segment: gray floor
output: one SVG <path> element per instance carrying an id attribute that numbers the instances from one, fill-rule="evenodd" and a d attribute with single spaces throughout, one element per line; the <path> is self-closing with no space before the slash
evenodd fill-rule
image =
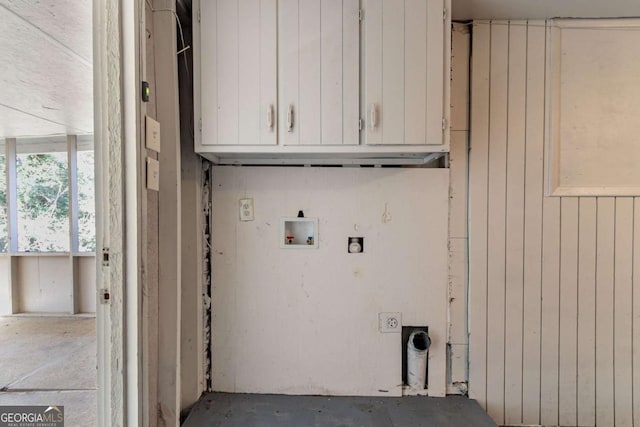
<path id="1" fill-rule="evenodd" d="M 12 316 L 0 318 L 0 405 L 65 405 L 65 426 L 96 426 L 96 383 L 97 379 L 96 362 L 96 334 L 94 317 L 48 317 Z"/>
<path id="2" fill-rule="evenodd" d="M 446 398 L 408 397 L 397 398 L 294 396 L 212 393 L 204 396 L 195 406 L 184 423 L 182 427 L 197 427 L 214 426 L 218 427 L 281 426 L 301 427 L 312 426 L 358 426 L 385 427 L 389 426 L 414 427 L 466 427 L 470 426 L 487 427 L 496 425 L 474 400 L 458 396 L 450 396 Z"/>

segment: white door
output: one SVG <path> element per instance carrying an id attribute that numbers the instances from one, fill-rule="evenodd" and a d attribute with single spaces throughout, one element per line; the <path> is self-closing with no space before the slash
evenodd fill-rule
<path id="1" fill-rule="evenodd" d="M 284 145 L 337 145 L 346 144 L 357 145 L 359 141 L 359 33 L 359 0 L 281 0 L 278 5 L 279 85 L 280 121 L 280 139 Z"/>
<path id="2" fill-rule="evenodd" d="M 277 0 L 209 0 L 200 2 L 201 26 L 201 86 L 200 99 L 202 127 L 202 145 L 254 145 L 277 144 L 277 69 L 276 27 L 277 23 Z"/>
<path id="3" fill-rule="evenodd" d="M 363 0 L 364 91 L 362 107 L 366 125 L 365 144 L 377 144 L 438 145 L 443 144 L 443 109 L 444 85 L 449 83 L 444 81 L 444 0 Z"/>

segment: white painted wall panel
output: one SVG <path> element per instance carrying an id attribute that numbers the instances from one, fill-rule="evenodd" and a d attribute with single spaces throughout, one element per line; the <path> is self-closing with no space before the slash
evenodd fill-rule
<path id="1" fill-rule="evenodd" d="M 543 21 L 475 21 L 473 27 L 473 50 L 469 176 L 470 396 L 479 400 L 497 422 L 512 425 L 632 425 L 639 409 L 638 320 L 640 316 L 640 299 L 635 291 L 638 263 L 638 199 L 629 197 L 546 197 L 543 193 L 546 183 L 544 171 L 549 159 L 543 155 L 545 100 L 544 96 L 546 39 Z M 455 169 L 464 166 L 452 161 L 452 175 L 458 175 Z"/>
<path id="2" fill-rule="evenodd" d="M 522 405 L 523 424 L 534 424 L 538 422 L 540 403 L 540 357 L 542 251 L 543 203 L 543 164 L 544 130 L 544 92 L 545 70 L 544 65 L 545 51 L 539 48 L 545 41 L 545 28 L 539 23 L 534 22 L 527 26 L 526 112 L 524 209 L 525 214 L 524 231 L 524 266 L 523 295 L 524 301 L 523 314 L 523 365 L 522 380 L 523 384 Z"/>
<path id="3" fill-rule="evenodd" d="M 19 313 L 58 313 L 73 314 L 73 299 L 77 300 L 77 313 L 96 313 L 95 255 L 79 256 L 72 260 L 69 255 L 63 254 L 58 255 L 46 254 L 42 255 L 4 256 L 0 258 L 0 294 L 1 298 L 0 313 L 6 314 Z M 74 276 L 77 281 L 74 294 Z M 72 262 L 76 264 L 76 270 L 75 274 Z"/>
<path id="4" fill-rule="evenodd" d="M 469 331 L 470 335 L 469 346 L 469 396 L 477 400 L 486 410 L 487 400 L 487 292 L 487 281 L 488 241 L 487 228 L 488 218 L 487 213 L 489 134 L 489 106 L 490 92 L 489 77 L 491 64 L 489 54 L 491 47 L 490 24 L 483 22 L 474 23 L 473 34 L 473 46 L 471 86 L 471 121 L 470 132 L 472 146 L 470 150 L 469 167 L 469 310 Z M 463 166 L 453 163 L 452 168 Z"/>
<path id="5" fill-rule="evenodd" d="M 505 288 L 505 348 L 509 349 L 505 354 L 505 377 L 510 378 L 505 384 L 505 422 L 509 424 L 519 422 L 521 418 L 522 375 L 517 375 L 522 372 L 523 348 L 523 315 L 524 301 L 523 297 L 524 265 L 524 202 L 525 184 L 524 173 L 525 169 L 526 107 L 526 99 L 524 95 L 526 86 L 526 26 L 517 24 L 509 26 L 509 75 L 508 80 L 507 145 L 506 178 L 506 236 L 505 249 L 506 253 Z"/>
<path id="6" fill-rule="evenodd" d="M 551 22 L 549 62 L 552 67 L 549 81 L 550 115 L 550 148 L 552 152 L 550 166 L 551 179 L 549 191 L 556 195 L 640 195 L 640 189 L 640 147 L 636 142 L 640 127 L 637 117 L 640 110 L 640 82 L 637 77 L 640 72 L 640 19 L 622 20 L 559 20 Z"/>
<path id="7" fill-rule="evenodd" d="M 72 282 L 73 278 L 69 256 L 20 257 L 18 264 L 18 278 L 19 308 L 20 312 L 64 312 L 69 313 L 73 312 L 72 291 Z"/>
<path id="8" fill-rule="evenodd" d="M 358 121 L 359 117 L 359 43 L 358 0 L 310 0 L 292 1 L 286 0 L 279 3 L 278 29 L 280 110 L 280 139 L 286 145 L 357 145 L 359 141 Z M 287 113 L 288 108 L 293 108 L 293 129 L 288 132 Z"/>
<path id="9" fill-rule="evenodd" d="M 202 120 L 202 144 L 245 145 L 276 144 L 277 138 L 277 91 L 276 4 L 275 0 L 217 0 L 202 2 L 200 6 L 202 26 L 200 35 L 201 49 L 201 93 L 197 94 L 200 101 Z M 273 126 L 269 126 L 267 117 L 271 109 L 273 116 Z"/>
<path id="10" fill-rule="evenodd" d="M 0 256 L 0 315 L 5 315 L 12 314 L 13 308 L 12 306 L 13 296 L 14 298 L 11 278 L 12 272 L 12 259 L 8 256 Z"/>
<path id="11" fill-rule="evenodd" d="M 214 171 L 213 216 L 213 328 L 213 385 L 217 391 L 299 394 L 346 395 L 401 395 L 401 343 L 399 334 L 381 334 L 378 330 L 378 312 L 400 311 L 405 325 L 428 325 L 433 342 L 429 363 L 429 394 L 444 395 L 446 384 L 447 299 L 448 267 L 447 256 L 449 171 L 441 169 L 387 169 L 216 167 Z M 302 209 L 306 216 L 319 218 L 319 248 L 315 250 L 279 249 L 279 219 L 295 215 Z M 238 221 L 238 198 L 253 197 L 255 207 L 255 222 Z M 347 239 L 351 236 L 364 236 L 365 253 L 356 255 L 347 253 Z"/>
<path id="12" fill-rule="evenodd" d="M 633 309 L 633 239 L 634 202 L 633 198 L 616 198 L 615 261 L 614 306 L 614 358 L 615 426 L 633 426 L 633 382 L 632 377 L 633 367 L 632 340 L 633 327 L 632 323 Z"/>
<path id="13" fill-rule="evenodd" d="M 363 79 L 363 114 L 367 127 L 364 140 L 365 144 L 382 144 L 443 145 L 443 118 L 445 90 L 444 73 L 448 63 L 445 59 L 445 47 L 451 46 L 445 38 L 444 16 L 445 0 L 364 0 L 362 4 L 364 16 L 363 25 L 363 54 L 364 58 Z"/>
<path id="14" fill-rule="evenodd" d="M 578 289 L 578 266 L 579 222 L 579 198 L 562 198 L 561 203 L 561 222 L 560 283 L 559 298 L 560 316 L 559 323 L 560 327 L 559 344 L 559 425 L 577 425 L 577 333 Z"/>
<path id="15" fill-rule="evenodd" d="M 96 258 L 92 256 L 85 257 L 78 257 L 78 278 L 79 282 L 77 287 L 79 291 L 79 308 L 81 313 L 95 313 L 96 309 L 96 298 L 97 298 L 95 282 L 96 272 Z"/>
<path id="16" fill-rule="evenodd" d="M 578 290 L 578 336 L 577 343 L 578 347 L 577 374 L 577 425 L 595 425 L 595 396 L 596 392 L 595 371 L 595 362 L 596 358 L 595 347 L 596 338 L 594 333 L 596 326 L 595 308 L 596 304 L 596 257 L 597 199 L 582 197 L 580 201 L 579 209 Z"/>

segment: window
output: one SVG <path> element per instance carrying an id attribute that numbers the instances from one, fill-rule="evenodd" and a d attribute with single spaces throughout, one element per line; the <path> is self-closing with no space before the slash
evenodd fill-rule
<path id="1" fill-rule="evenodd" d="M 0 152 L 7 154 L 0 156 L 0 252 L 95 252 L 95 204 L 93 136 L 78 136 L 14 139 L 0 140 Z"/>
<path id="2" fill-rule="evenodd" d="M 95 232 L 95 200 L 94 177 L 94 151 L 78 151 L 77 158 L 78 207 L 78 248 L 79 252 L 95 252 L 96 243 Z"/>
<path id="3" fill-rule="evenodd" d="M 62 152 L 18 154 L 16 158 L 17 184 L 18 238 L 18 252 L 64 252 L 70 250 L 69 231 L 69 193 L 67 152 Z"/>

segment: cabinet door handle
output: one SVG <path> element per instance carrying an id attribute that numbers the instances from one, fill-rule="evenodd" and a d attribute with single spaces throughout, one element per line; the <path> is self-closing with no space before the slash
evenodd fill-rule
<path id="1" fill-rule="evenodd" d="M 287 113 L 287 129 L 288 133 L 293 131 L 294 122 L 294 118 L 293 105 L 289 105 Z"/>
<path id="2" fill-rule="evenodd" d="M 370 107 L 370 125 L 371 129 L 375 129 L 377 127 L 378 123 L 378 119 L 377 108 L 375 103 L 372 103 Z"/>
<path id="3" fill-rule="evenodd" d="M 267 109 L 267 125 L 269 129 L 273 129 L 274 123 L 274 117 L 273 104 L 270 104 Z"/>

